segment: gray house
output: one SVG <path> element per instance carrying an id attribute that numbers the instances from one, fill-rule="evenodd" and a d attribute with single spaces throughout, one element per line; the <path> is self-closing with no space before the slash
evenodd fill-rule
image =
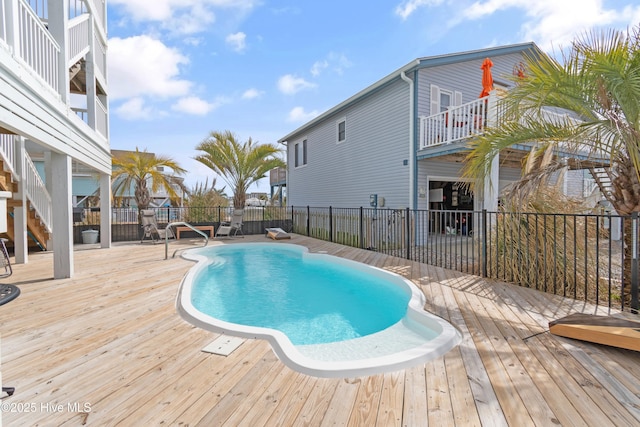
<path id="1" fill-rule="evenodd" d="M 496 210 L 499 191 L 521 175 L 521 158 L 530 150 L 525 146 L 500 157 L 494 164 L 492 176 L 476 194 L 469 193 L 461 184 L 461 171 L 468 141 L 499 118 L 499 92 L 507 90 L 514 84 L 510 77 L 523 72 L 524 55 L 544 55 L 533 42 L 416 59 L 278 140 L 287 146 L 287 177 L 288 206 L 303 206 L 366 207 L 377 200 L 377 206 L 389 208 L 476 210 Z M 567 190 L 580 195 L 588 184 L 584 182 L 582 170 L 573 175 L 569 174 Z M 492 62 L 493 89 L 487 95 L 482 86 L 483 64 L 487 58 Z"/>

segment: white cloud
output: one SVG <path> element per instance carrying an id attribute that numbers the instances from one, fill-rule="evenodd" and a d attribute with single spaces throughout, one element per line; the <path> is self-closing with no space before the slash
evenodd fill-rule
<path id="1" fill-rule="evenodd" d="M 225 40 L 228 45 L 237 52 L 243 52 L 246 47 L 246 34 L 242 32 L 237 33 L 228 35 Z"/>
<path id="2" fill-rule="evenodd" d="M 405 20 L 414 12 L 421 7 L 436 6 L 441 4 L 444 0 L 405 0 L 395 7 L 395 13 Z"/>
<path id="3" fill-rule="evenodd" d="M 253 88 L 246 90 L 242 95 L 242 99 L 253 99 L 258 98 L 262 96 L 264 92 L 254 88 Z"/>
<path id="4" fill-rule="evenodd" d="M 256 0 L 156 0 L 152 1 L 146 0 L 108 0 L 111 6 L 117 5 L 123 7 L 132 18 L 136 21 L 164 21 L 172 18 L 175 13 L 179 11 L 186 11 L 191 10 L 194 15 L 203 12 L 197 7 L 212 8 L 231 8 L 247 10 L 253 9 L 258 3 Z"/>
<path id="5" fill-rule="evenodd" d="M 125 102 L 115 109 L 116 115 L 126 120 L 147 120 L 152 118 L 153 114 L 152 109 L 145 106 L 144 98 L 138 97 L 134 97 Z"/>
<path id="6" fill-rule="evenodd" d="M 350 68 L 352 65 L 351 61 L 344 54 L 340 53 L 333 52 L 329 52 L 325 59 L 319 60 L 314 63 L 310 70 L 312 76 L 317 77 L 321 74 L 326 70 L 332 71 L 338 74 L 342 74 L 346 68 Z"/>
<path id="7" fill-rule="evenodd" d="M 111 100 L 141 96 L 163 97 L 185 96 L 192 86 L 192 82 L 180 78 L 180 66 L 189 63 L 188 59 L 177 50 L 166 46 L 161 41 L 143 35 L 124 39 L 118 38 L 109 39 L 109 70 L 110 96 Z"/>
<path id="8" fill-rule="evenodd" d="M 549 49 L 552 45 L 567 47 L 574 38 L 591 28 L 602 26 L 606 27 L 628 22 L 629 17 L 610 9 L 605 9 L 602 0 L 538 0 L 534 2 L 527 0 L 488 0 L 483 2 L 479 1 L 460 11 L 459 17 L 463 20 L 471 20 L 483 18 L 508 9 L 521 9 L 526 17 L 521 28 L 523 40 L 533 40 L 544 49 Z"/>
<path id="9" fill-rule="evenodd" d="M 329 64 L 327 60 L 323 60 L 321 61 L 316 61 L 313 65 L 311 69 L 311 73 L 314 77 L 319 75 L 324 70 L 329 66 Z"/>
<path id="10" fill-rule="evenodd" d="M 188 96 L 179 99 L 172 107 L 172 110 L 194 115 L 205 115 L 214 109 L 216 106 L 215 104 L 209 103 L 195 96 Z"/>
<path id="11" fill-rule="evenodd" d="M 163 27 L 177 33 L 188 34 L 206 30 L 217 20 L 214 11 L 231 10 L 242 16 L 249 12 L 259 4 L 259 0 L 156 0 L 152 1 L 146 0 L 110 0 L 110 5 L 126 9 L 124 14 L 136 22 L 154 22 L 161 23 Z"/>
<path id="12" fill-rule="evenodd" d="M 288 95 L 292 95 L 302 90 L 315 88 L 316 84 L 307 81 L 302 78 L 289 74 L 280 77 L 278 81 L 278 89 L 283 93 Z"/>
<path id="13" fill-rule="evenodd" d="M 297 106 L 299 107 L 295 107 L 289 112 L 287 120 L 289 122 L 306 122 L 316 117 L 321 113 L 316 110 L 309 112 L 305 112 L 303 107 Z"/>
<path id="14" fill-rule="evenodd" d="M 457 2 L 449 2 L 452 13 L 452 17 L 447 27 L 451 28 L 471 20 L 483 19 L 509 10 L 519 15 L 523 21 L 519 33 L 513 35 L 518 39 L 524 41 L 534 41 L 544 50 L 561 47 L 567 47 L 576 37 L 581 35 L 593 28 L 601 27 L 608 28 L 623 28 L 636 25 L 640 16 L 640 6 L 627 6 L 619 12 L 614 9 L 607 9 L 603 0 L 478 0 L 462 9 Z M 395 13 L 403 19 L 406 19 L 420 8 L 429 8 L 442 5 L 444 0 L 404 0 L 395 8 Z"/>

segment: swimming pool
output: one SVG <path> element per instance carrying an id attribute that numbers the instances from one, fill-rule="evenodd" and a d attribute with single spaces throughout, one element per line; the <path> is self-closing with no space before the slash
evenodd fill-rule
<path id="1" fill-rule="evenodd" d="M 457 345 L 461 338 L 459 332 L 446 321 L 423 310 L 424 296 L 412 283 L 398 275 L 360 263 L 324 254 L 309 253 L 307 249 L 298 245 L 278 243 L 242 243 L 201 248 L 184 252 L 183 257 L 197 262 L 182 281 L 176 303 L 177 310 L 184 319 L 201 328 L 231 335 L 268 340 L 277 356 L 292 369 L 311 375 L 323 377 L 349 377 L 379 373 L 401 369 L 438 357 Z"/>

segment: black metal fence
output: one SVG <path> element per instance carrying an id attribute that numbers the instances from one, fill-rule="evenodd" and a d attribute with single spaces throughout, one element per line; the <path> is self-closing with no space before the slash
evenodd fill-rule
<path id="1" fill-rule="evenodd" d="M 614 215 L 517 213 L 476 211 L 417 210 L 403 209 L 308 207 L 251 207 L 244 210 L 243 234 L 263 234 L 266 227 L 274 227 L 320 239 L 379 252 L 484 277 L 510 282 L 545 292 L 635 312 L 639 309 L 638 295 L 639 219 L 637 215 L 626 217 Z M 195 225 L 212 225 L 217 229 L 221 221 L 230 220 L 232 208 L 215 207 L 211 208 L 157 208 L 156 213 L 161 228 L 171 221 L 183 221 Z M 136 209 L 112 209 L 112 241 L 128 241 L 142 238 Z M 99 212 L 87 211 L 75 228 L 75 242 L 81 243 L 81 230 L 93 228 L 98 230 Z"/>
<path id="2" fill-rule="evenodd" d="M 366 249 L 480 276 L 514 283 L 542 291 L 576 299 L 638 312 L 638 275 L 639 227 L 637 215 L 626 217 L 614 215 L 515 213 L 508 212 L 425 210 L 365 208 L 332 208 L 292 207 L 293 232 L 325 240 Z"/>
<path id="3" fill-rule="evenodd" d="M 159 228 L 165 228 L 169 222 L 187 222 L 193 226 L 212 225 L 217 230 L 221 222 L 229 221 L 234 208 L 226 207 L 181 208 L 171 207 L 163 207 L 161 208 L 154 208 Z M 282 207 L 247 207 L 244 212 L 242 232 L 246 234 L 259 234 L 264 233 L 264 229 L 270 227 L 279 227 L 284 229 L 291 230 L 291 220 L 290 209 Z M 143 234 L 138 215 L 138 208 L 113 208 L 111 214 L 112 228 L 112 242 L 141 240 Z M 100 211 L 96 209 L 85 209 L 74 218 L 74 243 L 83 243 L 82 232 L 90 229 L 99 230 L 100 220 Z M 184 232 L 184 237 L 197 237 L 196 233 L 192 231 Z"/>

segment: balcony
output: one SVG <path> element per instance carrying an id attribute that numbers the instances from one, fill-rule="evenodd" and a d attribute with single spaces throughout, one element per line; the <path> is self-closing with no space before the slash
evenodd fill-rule
<path id="1" fill-rule="evenodd" d="M 496 111 L 497 97 L 493 94 L 459 106 L 450 107 L 445 111 L 432 116 L 419 116 L 419 151 L 464 140 L 481 134 L 488 125 L 493 125 L 497 117 Z"/>

